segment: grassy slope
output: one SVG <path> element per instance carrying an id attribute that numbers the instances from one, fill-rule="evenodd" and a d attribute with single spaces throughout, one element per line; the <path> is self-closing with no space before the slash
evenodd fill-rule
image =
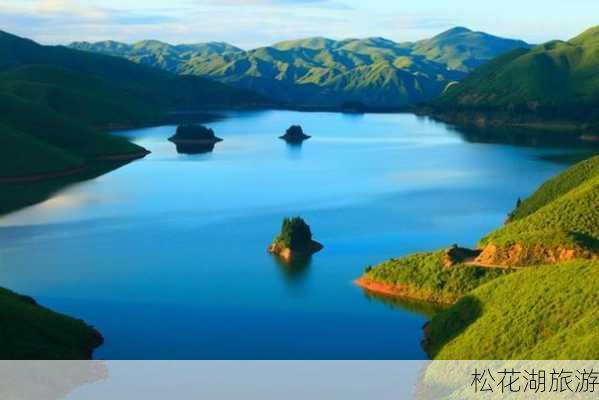
<path id="1" fill-rule="evenodd" d="M 197 108 L 213 106 L 240 106 L 266 103 L 263 98 L 253 93 L 229 87 L 219 83 L 198 77 L 182 77 L 116 57 L 76 50 L 61 46 L 42 46 L 32 41 L 0 31 L 0 72 L 27 65 L 48 65 L 61 68 L 98 79 L 124 92 L 135 96 L 157 106 L 169 108 Z"/>
<path id="2" fill-rule="evenodd" d="M 14 176 L 42 174 L 51 171 L 60 171 L 81 166 L 84 163 L 82 159 L 56 147 L 49 145 L 30 136 L 23 134 L 5 126 L 0 125 L 0 178 Z"/>
<path id="3" fill-rule="evenodd" d="M 513 221 L 521 219 L 533 213 L 549 203 L 570 191 L 591 178 L 599 176 L 599 156 L 595 156 L 572 167 L 555 177 L 548 180 L 531 196 L 523 201 L 521 205 L 510 215 Z"/>
<path id="4" fill-rule="evenodd" d="M 440 303 L 449 304 L 453 303 L 470 291 L 487 282 L 510 272 L 506 270 L 490 269 L 467 265 L 457 265 L 451 268 L 443 268 L 443 251 L 416 254 L 398 259 L 391 259 L 367 271 L 363 277 L 392 286 L 405 286 L 401 296 Z"/>
<path id="5" fill-rule="evenodd" d="M 443 252 L 410 255 L 398 260 L 392 259 L 368 270 L 363 277 L 392 287 L 405 286 L 398 294 L 430 301 L 454 302 L 463 297 L 459 302 L 433 319 L 428 330 L 426 347 L 436 359 L 597 359 L 599 344 L 599 261 L 582 259 L 540 267 L 536 266 L 516 272 L 498 269 L 483 269 L 474 266 L 458 265 L 449 269 L 443 268 Z M 581 246 L 588 250 L 579 257 L 597 253 L 599 237 L 599 177 L 597 170 L 599 155 L 573 166 L 547 182 L 532 196 L 523 202 L 513 222 L 494 232 L 482 240 L 482 244 L 492 243 L 498 246 L 519 244 L 535 249 L 534 245 L 542 245 L 543 248 Z M 521 261 L 526 263 L 539 257 L 524 250 Z"/>
<path id="6" fill-rule="evenodd" d="M 40 306 L 32 304 L 13 292 L 0 288 L 0 359 L 86 359 L 90 357 L 92 351 L 99 343 L 97 333 L 83 322 L 51 311 Z"/>
<path id="7" fill-rule="evenodd" d="M 15 96 L 0 93 L 0 108 L 6 113 L 3 118 L 3 124 L 20 132 L 52 146 L 57 147 L 74 155 L 86 158 L 91 158 L 103 155 L 140 152 L 142 148 L 129 142 L 125 139 L 100 132 L 86 126 L 82 123 L 57 113 L 46 106 L 23 100 Z"/>
<path id="8" fill-rule="evenodd" d="M 437 359 L 599 359 L 599 261 L 579 261 L 556 266 L 546 266 L 522 271 L 494 281 L 474 291 L 450 309 L 439 314 L 431 321 L 429 335 L 429 353 Z"/>
<path id="9" fill-rule="evenodd" d="M 160 115 L 160 109 L 155 105 L 149 103 L 127 91 L 122 91 L 119 87 L 89 75 L 78 73 L 55 65 L 28 65 L 9 70 L 0 74 L 0 91 L 13 95 L 50 108 L 57 113 L 70 117 L 94 126 L 113 123 L 128 124 L 141 124 L 155 122 Z"/>
<path id="10" fill-rule="evenodd" d="M 347 101 L 359 101 L 372 106 L 401 106 L 436 97 L 450 81 L 462 78 L 473 68 L 501 53 L 522 46 L 527 46 L 524 42 L 508 40 L 461 28 L 448 31 L 433 38 L 414 43 L 398 43 L 382 38 L 352 39 L 337 41 L 324 38 L 312 38 L 282 42 L 274 45 L 245 52 L 232 46 L 209 44 L 190 46 L 175 46 L 153 41 L 140 42 L 132 45 L 113 42 L 85 43 L 73 43 L 74 48 L 121 56 L 140 63 L 151 65 L 176 73 L 202 76 L 245 88 L 250 88 L 280 100 L 302 105 L 324 105 L 335 106 Z"/>
<path id="11" fill-rule="evenodd" d="M 430 39 L 417 42 L 412 46 L 414 54 L 423 55 L 428 59 L 442 63 L 448 66 L 449 68 L 468 72 L 501 54 L 508 52 L 516 48 L 521 48 L 525 49 L 531 47 L 526 42 L 518 40 L 510 40 L 501 38 L 481 32 L 474 32 L 462 27 L 457 27 L 434 37 Z M 460 42 L 460 46 L 455 44 Z"/>
<path id="12" fill-rule="evenodd" d="M 495 111 L 512 115 L 535 115 L 541 118 L 599 121 L 599 27 L 595 27 L 567 42 L 554 41 L 536 47 L 530 50 L 515 50 L 478 69 L 460 84 L 454 85 L 441 97 L 432 104 L 443 110 L 470 110 Z"/>
<path id="13" fill-rule="evenodd" d="M 570 244 L 577 244 L 597 250 L 599 246 L 599 174 L 589 178 L 567 192 L 544 205 L 526 217 L 519 219 L 492 233 L 481 241 L 483 245 L 491 243 L 502 245 L 515 243 L 542 244 L 550 246 L 556 246 Z M 586 165 L 580 165 L 569 171 L 567 176 L 574 172 L 580 172 L 580 176 L 584 175 Z M 550 194 L 543 189 L 536 200 L 543 199 L 543 193 Z M 579 179 L 572 179 L 573 182 Z"/>

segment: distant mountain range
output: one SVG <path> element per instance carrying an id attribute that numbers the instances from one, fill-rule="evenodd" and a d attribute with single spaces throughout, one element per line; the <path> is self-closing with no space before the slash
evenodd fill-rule
<path id="1" fill-rule="evenodd" d="M 599 127 L 599 25 L 568 41 L 553 41 L 528 49 L 518 49 L 505 54 L 482 66 L 461 82 L 452 86 L 437 100 L 432 103 L 437 112 L 449 114 L 470 113 L 479 113 L 478 120 L 489 119 L 517 121 L 536 120 L 540 123 L 567 121 L 576 121 L 593 124 L 595 128 Z M 455 114 L 453 119 L 460 119 Z"/>
<path id="2" fill-rule="evenodd" d="M 82 42 L 71 43 L 71 48 L 124 57 L 132 61 L 160 68 L 177 74 L 200 76 L 243 89 L 249 89 L 289 105 L 336 107 L 348 102 L 359 102 L 372 107 L 401 107 L 432 99 L 439 95 L 449 83 L 462 79 L 475 68 L 497 56 L 518 48 L 530 48 L 526 42 L 502 38 L 464 28 L 454 28 L 429 39 L 413 42 L 398 43 L 382 38 L 352 39 L 337 41 L 324 38 L 312 38 L 278 43 L 274 45 L 246 51 L 225 43 L 210 43 L 186 45 L 171 45 L 156 41 L 143 41 L 131 45 L 112 41 L 92 43 Z"/>

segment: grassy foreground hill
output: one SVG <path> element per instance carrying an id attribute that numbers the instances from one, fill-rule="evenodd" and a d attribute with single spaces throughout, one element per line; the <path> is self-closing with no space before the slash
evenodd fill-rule
<path id="1" fill-rule="evenodd" d="M 91 358 L 93 350 L 103 342 L 101 335 L 94 329 L 83 322 L 54 312 L 39 305 L 31 298 L 0 288 L 0 359 L 7 360 L 23 359 L 46 360 L 63 360 L 86 359 Z"/>
<path id="2" fill-rule="evenodd" d="M 517 49 L 501 56 L 475 70 L 468 78 L 448 88 L 441 97 L 431 104 L 432 112 L 451 120 L 474 120 L 480 123 L 490 122 L 501 123 L 525 123 L 552 126 L 561 129 L 573 123 L 577 125 L 591 125 L 587 128 L 593 131 L 599 124 L 599 25 L 568 41 L 553 41 L 528 49 Z"/>
<path id="3" fill-rule="evenodd" d="M 371 107 L 400 107 L 431 99 L 439 95 L 448 83 L 461 79 L 474 68 L 502 53 L 520 47 L 529 47 L 525 42 L 501 38 L 463 28 L 455 28 L 429 39 L 413 42 L 398 43 L 382 38 L 334 40 L 318 37 L 283 42 L 248 51 L 223 43 L 212 43 L 176 46 L 154 41 L 144 41 L 129 45 L 110 41 L 94 43 L 81 42 L 70 44 L 73 48 L 124 57 L 136 62 L 161 68 L 179 74 L 200 76 L 246 89 L 250 89 L 292 105 L 336 107 L 349 102 L 359 102 Z"/>
<path id="4" fill-rule="evenodd" d="M 575 261 L 557 265 L 551 265 L 533 268 L 498 279 L 473 291 L 450 309 L 439 314 L 434 318 L 427 329 L 427 350 L 434 359 L 454 359 L 490 360 L 501 359 L 524 360 L 554 359 L 571 360 L 595 360 L 599 358 L 599 261 Z"/>
<path id="5" fill-rule="evenodd" d="M 598 346 L 599 276 L 599 156 L 595 156 L 568 169 L 542 186 L 513 212 L 511 222 L 482 239 L 477 250 L 454 248 L 446 251 L 418 254 L 387 261 L 375 267 L 369 267 L 357 283 L 366 290 L 383 294 L 455 305 L 435 316 L 426 330 L 425 348 L 433 357 L 455 359 L 523 359 L 546 358 L 575 359 L 596 359 Z"/>

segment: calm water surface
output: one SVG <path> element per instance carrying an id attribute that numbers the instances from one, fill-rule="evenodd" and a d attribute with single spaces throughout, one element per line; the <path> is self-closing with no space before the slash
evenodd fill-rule
<path id="1" fill-rule="evenodd" d="M 501 224 L 519 196 L 524 196 L 565 166 L 543 160 L 570 151 L 470 143 L 444 125 L 410 115 L 353 115 L 270 111 L 232 114 L 226 119 L 209 124 L 224 141 L 209 153 L 194 155 L 178 154 L 174 145 L 166 140 L 176 129 L 175 125 L 120 132 L 153 152 L 150 156 L 96 179 L 70 186 L 43 203 L 0 218 L 0 285 L 34 296 L 44 305 L 81 318 L 100 329 L 107 342 L 94 354 L 99 359 L 417 359 L 426 357 L 419 345 L 426 317 L 417 307 L 392 305 L 369 297 L 351 283 L 366 266 L 411 252 L 431 250 L 453 244 L 472 245 L 484 234 Z M 302 265 L 284 266 L 265 251 L 279 229 L 283 216 L 302 215 L 311 225 L 316 238 L 326 249 Z M 313 137 L 300 147 L 290 147 L 276 137 L 297 122 Z"/>

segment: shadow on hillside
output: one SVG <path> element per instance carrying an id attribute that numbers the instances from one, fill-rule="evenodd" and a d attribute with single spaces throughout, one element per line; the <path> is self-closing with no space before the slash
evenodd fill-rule
<path id="1" fill-rule="evenodd" d="M 422 346 L 430 358 L 434 359 L 443 346 L 461 334 L 469 326 L 481 316 L 482 312 L 482 306 L 479 300 L 471 296 L 466 296 L 453 306 L 435 316 L 430 323 L 425 326 L 424 333 L 424 338 L 422 342 Z"/>

